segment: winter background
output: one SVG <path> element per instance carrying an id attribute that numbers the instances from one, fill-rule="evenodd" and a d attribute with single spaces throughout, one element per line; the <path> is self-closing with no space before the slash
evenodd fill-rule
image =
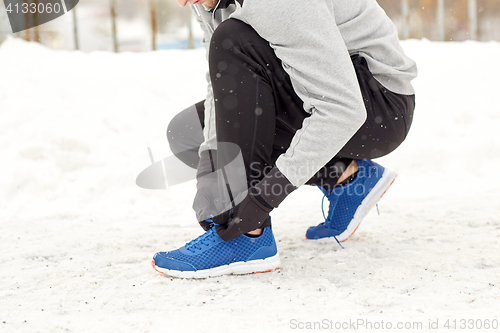
<path id="1" fill-rule="evenodd" d="M 305 186 L 296 191 L 272 214 L 282 267 L 270 273 L 191 280 L 170 278 L 155 272 L 150 265 L 153 253 L 177 248 L 202 233 L 190 205 L 196 189 L 193 181 L 161 191 L 144 190 L 135 185 L 135 178 L 150 162 L 147 147 L 151 147 L 155 160 L 171 155 L 164 132 L 172 116 L 205 97 L 205 50 L 174 50 L 138 53 L 80 52 L 50 49 L 41 45 L 10 37 L 0 45 L 0 332 L 201 332 L 252 331 L 272 332 L 305 331 L 298 326 L 325 320 L 340 324 L 359 320 L 411 327 L 431 330 L 429 323 L 438 320 L 442 330 L 447 319 L 459 326 L 462 319 L 500 321 L 500 180 L 495 171 L 500 163 L 500 108 L 498 103 L 500 42 L 432 42 L 425 40 L 409 40 L 401 42 L 407 54 L 418 62 L 419 76 L 414 82 L 418 100 L 412 128 L 406 141 L 394 153 L 376 161 L 398 172 L 399 176 L 379 204 L 380 216 L 374 209 L 342 249 L 336 244 L 318 244 L 304 239 L 306 228 L 322 222 L 320 190 Z M 359 331 L 370 331 L 369 325 L 360 325 Z"/>

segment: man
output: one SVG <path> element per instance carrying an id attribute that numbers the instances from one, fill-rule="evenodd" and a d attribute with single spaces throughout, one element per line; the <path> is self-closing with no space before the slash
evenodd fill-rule
<path id="1" fill-rule="evenodd" d="M 173 152 L 187 164 L 198 169 L 198 189 L 193 206 L 205 233 L 176 251 L 156 253 L 152 266 L 160 272 L 179 277 L 204 277 L 234 273 L 248 273 L 268 271 L 279 267 L 280 261 L 271 228 L 269 213 L 281 203 L 291 191 L 305 184 L 318 186 L 331 203 L 324 222 L 307 230 L 306 239 L 345 241 L 355 230 L 370 208 L 378 201 L 395 179 L 395 173 L 371 161 L 396 149 L 405 138 L 411 125 L 415 101 L 411 80 L 417 76 L 416 64 L 405 55 L 400 45 L 394 25 L 374 0 L 316 0 L 312 1 L 286 0 L 189 0 L 203 31 L 209 66 L 207 98 L 204 102 L 182 112 L 171 121 L 167 135 Z M 193 119 L 202 121 L 203 135 L 191 132 Z M 188 0 L 177 0 L 184 7 Z M 244 182 L 237 182 L 242 173 Z"/>

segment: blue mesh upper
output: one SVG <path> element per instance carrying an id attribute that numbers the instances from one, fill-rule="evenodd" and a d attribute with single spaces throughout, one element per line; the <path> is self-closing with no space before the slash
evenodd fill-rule
<path id="1" fill-rule="evenodd" d="M 175 250 L 170 252 L 163 252 L 159 253 L 163 258 L 168 258 L 187 263 L 193 266 L 198 270 L 207 269 L 240 261 L 247 261 L 259 248 L 273 245 L 274 241 L 274 237 L 271 228 L 268 227 L 263 230 L 263 234 L 259 237 L 253 238 L 242 235 L 227 242 L 222 241 L 210 247 L 204 251 L 187 255 L 183 253 L 179 250 Z M 211 232 L 215 234 L 215 230 L 211 229 L 207 233 Z"/>
<path id="2" fill-rule="evenodd" d="M 335 188 L 326 195 L 330 202 L 328 215 L 326 217 L 325 223 L 332 231 L 335 236 L 345 231 L 352 219 L 357 209 L 382 176 L 384 168 L 370 161 L 359 160 L 358 163 L 359 170 L 357 178 L 352 182 L 347 185 Z"/>

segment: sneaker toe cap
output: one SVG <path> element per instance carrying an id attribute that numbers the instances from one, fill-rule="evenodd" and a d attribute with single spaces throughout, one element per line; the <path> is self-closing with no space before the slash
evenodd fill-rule
<path id="1" fill-rule="evenodd" d="M 306 238 L 311 240 L 316 239 L 324 238 L 326 237 L 330 237 L 331 235 L 328 229 L 324 223 L 322 223 L 316 226 L 309 227 L 306 233 Z"/>
<path id="2" fill-rule="evenodd" d="M 330 230 L 326 225 L 325 223 L 320 223 L 319 225 L 310 227 L 308 229 L 306 232 L 306 239 L 312 240 L 326 238 L 334 236 L 338 236 L 339 232 L 333 229 Z"/>
<path id="3" fill-rule="evenodd" d="M 170 270 L 181 271 L 196 271 L 196 268 L 190 264 L 179 260 L 175 258 L 172 252 L 159 252 L 154 255 L 153 259 L 157 267 Z"/>

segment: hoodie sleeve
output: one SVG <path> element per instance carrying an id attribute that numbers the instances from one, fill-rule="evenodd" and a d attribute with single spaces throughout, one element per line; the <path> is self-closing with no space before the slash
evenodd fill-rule
<path id="1" fill-rule="evenodd" d="M 336 155 L 366 120 L 366 112 L 359 86 L 349 53 L 335 21 L 333 9 L 325 1 L 315 0 L 311 1 L 297 0 L 247 0 L 233 13 L 232 17 L 243 21 L 252 26 L 260 36 L 268 41 L 283 65 L 285 71 L 289 74 L 295 91 L 304 103 L 303 108 L 312 115 L 305 119 L 301 129 L 297 131 L 287 151 L 278 158 L 276 165 L 295 187 L 301 186 L 306 182 L 322 167 Z"/>

